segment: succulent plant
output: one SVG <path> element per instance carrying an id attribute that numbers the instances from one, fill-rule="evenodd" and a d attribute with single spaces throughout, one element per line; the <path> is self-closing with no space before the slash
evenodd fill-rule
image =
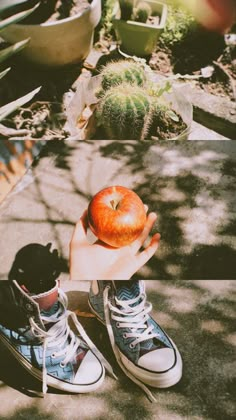
<path id="1" fill-rule="evenodd" d="M 143 86 L 146 81 L 145 65 L 139 62 L 132 60 L 121 60 L 117 62 L 111 62 L 106 65 L 101 72 L 102 80 L 101 82 L 102 88 L 105 91 L 112 87 L 120 84 L 125 82 L 127 83 L 134 84 L 139 86 Z"/>
<path id="2" fill-rule="evenodd" d="M 149 131 L 151 135 L 155 135 L 157 127 L 161 124 L 163 124 L 163 120 L 165 119 L 165 115 L 166 113 L 169 109 L 168 105 L 161 100 L 157 99 L 159 98 L 155 98 L 152 100 L 151 121 L 149 128 Z"/>
<path id="3" fill-rule="evenodd" d="M 16 13 L 7 17 L 3 17 L 5 12 L 15 6 L 26 3 L 26 0 L 5 0 L 1 1 L 0 8 L 0 32 L 10 25 L 16 23 L 20 21 L 31 14 L 35 9 L 37 5 L 21 12 Z M 40 88 L 34 90 L 26 95 L 20 98 L 1 107 L 0 108 L 0 122 L 13 112 L 19 107 L 30 101 L 40 89 Z M 30 39 L 26 39 L 19 42 L 15 44 L 1 50 L 0 53 L 0 64 L 5 61 L 13 55 L 22 50 L 28 43 Z M 0 72 L 0 79 L 4 77 L 8 72 L 11 68 L 8 68 Z"/>
<path id="4" fill-rule="evenodd" d="M 121 19 L 123 20 L 127 20 L 131 19 L 131 18 L 133 11 L 133 5 L 134 1 L 132 0 L 119 0 L 120 7 L 121 13 Z"/>
<path id="5" fill-rule="evenodd" d="M 112 88 L 105 93 L 98 105 L 96 116 L 98 123 L 103 126 L 109 138 L 122 140 L 127 139 L 141 140 L 145 138 L 148 131 L 150 118 L 151 104 L 150 97 L 143 88 L 127 84 L 123 84 Z"/>
<path id="6" fill-rule="evenodd" d="M 133 20 L 138 22 L 145 23 L 146 23 L 148 19 L 151 15 L 152 14 L 152 10 L 149 4 L 143 1 L 140 1 L 137 6 L 134 10 L 134 15 Z"/>
<path id="7" fill-rule="evenodd" d="M 176 135 L 177 131 L 182 132 L 186 127 L 186 125 L 180 116 L 172 109 L 171 104 L 166 102 L 159 98 L 152 98 L 151 115 L 148 133 L 148 137 L 157 139 L 161 140 L 166 138 L 166 133 L 170 139 L 171 138 Z"/>

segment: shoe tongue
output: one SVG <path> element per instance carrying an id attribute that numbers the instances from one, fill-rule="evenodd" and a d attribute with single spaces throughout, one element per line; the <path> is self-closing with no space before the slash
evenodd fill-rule
<path id="1" fill-rule="evenodd" d="M 120 300 L 130 300 L 135 298 L 139 296 L 141 292 L 141 285 L 139 280 L 130 280 L 128 281 L 115 281 L 116 295 L 116 297 Z"/>
<path id="2" fill-rule="evenodd" d="M 38 302 L 39 307 L 41 311 L 51 312 L 51 309 L 54 313 L 57 309 L 58 305 L 57 306 L 58 300 L 58 283 L 57 281 L 55 287 L 48 291 L 37 295 L 31 295 L 31 296 L 37 304 Z"/>
<path id="3" fill-rule="evenodd" d="M 130 300 L 135 298 L 139 296 L 143 291 L 143 287 L 141 281 L 139 280 L 133 281 L 135 280 L 132 280 L 128 281 L 115 281 L 116 295 L 116 297 L 120 300 Z M 149 352 L 166 346 L 161 341 L 154 339 L 149 339 L 142 342 L 140 344 L 140 356 L 144 355 Z M 142 328 L 138 330 L 139 334 L 145 330 Z M 134 307 L 139 304 L 139 300 L 138 302 L 130 306 Z"/>
<path id="4" fill-rule="evenodd" d="M 49 317 L 53 315 L 58 311 L 59 307 L 59 302 L 57 301 L 50 307 L 46 309 L 42 308 L 41 308 L 40 312 L 42 317 L 43 316 Z"/>

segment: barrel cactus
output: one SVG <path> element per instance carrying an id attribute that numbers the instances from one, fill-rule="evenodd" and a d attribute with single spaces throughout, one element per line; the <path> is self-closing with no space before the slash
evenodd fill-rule
<path id="1" fill-rule="evenodd" d="M 148 19 L 151 15 L 152 14 L 152 10 L 149 4 L 145 2 L 142 1 L 138 3 L 137 7 L 134 12 L 134 21 L 140 22 L 142 23 L 146 23 Z"/>
<path id="2" fill-rule="evenodd" d="M 139 86 L 143 86 L 146 81 L 146 76 L 145 65 L 140 62 L 132 60 L 120 60 L 116 62 L 111 62 L 106 65 L 103 69 L 101 73 L 102 81 L 101 80 L 102 89 L 105 91 L 112 87 L 120 84 L 125 82 L 127 83 L 134 84 Z"/>
<path id="3" fill-rule="evenodd" d="M 114 87 L 107 91 L 100 101 L 97 110 L 96 116 L 99 124 L 103 126 L 109 138 L 118 140 L 129 139 L 139 140 L 145 138 L 148 130 L 150 118 L 151 105 L 149 96 L 143 88 L 127 84 L 123 84 L 118 86 Z"/>

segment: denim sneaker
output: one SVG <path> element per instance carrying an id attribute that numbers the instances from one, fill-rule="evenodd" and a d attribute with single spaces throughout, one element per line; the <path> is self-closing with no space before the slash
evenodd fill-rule
<path id="1" fill-rule="evenodd" d="M 0 340 L 28 372 L 43 382 L 43 392 L 47 392 L 47 386 L 71 393 L 84 393 L 96 390 L 102 383 L 104 379 L 104 368 L 99 358 L 95 347 L 78 321 L 76 315 L 67 309 L 67 298 L 64 292 L 58 286 L 56 281 L 54 287 L 48 291 L 37 295 L 31 295 L 15 281 L 8 284 L 12 289 L 11 295 L 15 297 L 16 303 L 15 308 L 21 301 L 21 316 L 23 313 L 21 325 L 17 325 L 12 316 L 8 318 L 0 316 Z M 71 329 L 68 322 L 69 318 L 71 318 L 79 334 L 75 334 Z"/>
<path id="2" fill-rule="evenodd" d="M 151 400 L 155 400 L 150 391 L 145 385 L 147 385 L 158 388 L 166 388 L 174 385 L 181 379 L 182 373 L 182 362 L 180 354 L 176 346 L 166 333 L 150 315 L 153 306 L 147 300 L 144 281 L 132 281 L 97 281 L 92 283 L 89 295 L 89 304 L 92 311 L 101 322 L 106 325 L 112 348 L 119 365 L 126 375 L 143 389 L 147 394 Z"/>

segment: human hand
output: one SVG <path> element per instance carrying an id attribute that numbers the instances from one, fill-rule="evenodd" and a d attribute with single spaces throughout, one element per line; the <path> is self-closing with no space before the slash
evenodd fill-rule
<path id="1" fill-rule="evenodd" d="M 157 218 L 155 213 L 148 214 L 144 229 L 140 236 L 133 242 L 127 246 L 119 248 L 114 248 L 98 240 L 94 244 L 90 244 L 87 239 L 88 220 L 87 219 L 87 209 L 79 221 L 76 225 L 70 245 L 70 276 L 71 280 L 127 280 L 131 278 L 135 272 L 139 270 L 155 253 L 158 247 L 160 240 L 159 232 L 152 237 L 149 245 L 143 250 L 139 252 L 141 248 L 147 239 L 152 228 Z"/>

